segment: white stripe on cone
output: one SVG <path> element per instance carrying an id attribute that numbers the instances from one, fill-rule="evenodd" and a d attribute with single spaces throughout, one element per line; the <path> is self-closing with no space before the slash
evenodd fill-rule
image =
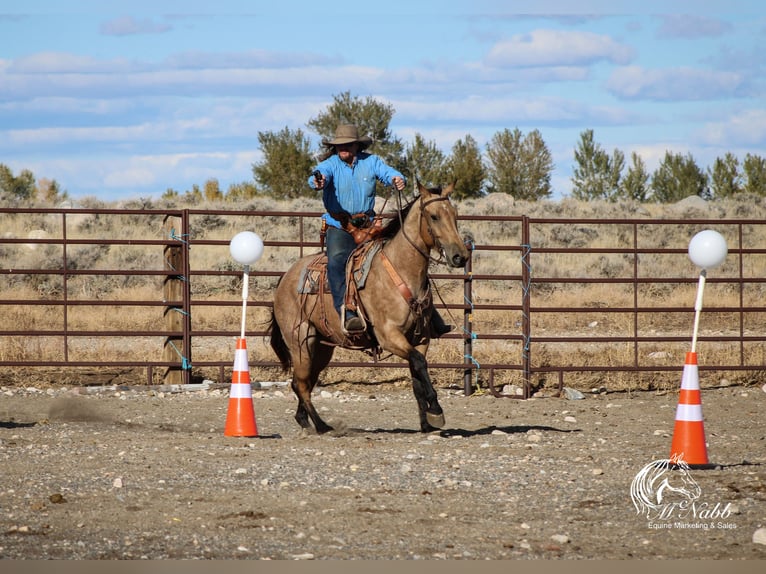
<path id="1" fill-rule="evenodd" d="M 243 372 L 249 370 L 247 354 L 247 349 L 239 349 L 235 351 L 235 356 L 233 368 L 234 371 L 239 371 Z"/>
<path id="2" fill-rule="evenodd" d="M 247 399 L 252 398 L 252 394 L 251 385 L 249 384 L 236 383 L 231 385 L 230 394 L 230 398 L 237 399 Z"/>
<path id="3" fill-rule="evenodd" d="M 681 389 L 690 390 L 696 390 L 700 389 L 698 375 L 698 365 L 686 364 L 683 371 L 681 385 Z"/>
<path id="4" fill-rule="evenodd" d="M 702 409 L 701 405 L 677 404 L 676 419 L 678 421 L 699 422 L 703 421 Z"/>

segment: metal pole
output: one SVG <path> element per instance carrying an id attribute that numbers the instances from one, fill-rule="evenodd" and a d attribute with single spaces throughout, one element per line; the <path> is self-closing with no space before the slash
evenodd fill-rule
<path id="1" fill-rule="evenodd" d="M 240 338 L 243 339 L 245 338 L 246 317 L 246 310 L 248 295 L 249 273 L 249 265 L 245 265 L 243 274 L 242 297 L 242 308 L 241 329 L 241 333 Z"/>
<path id="2" fill-rule="evenodd" d="M 695 305 L 695 313 L 692 343 L 691 348 L 691 352 L 696 352 L 696 346 L 699 322 L 702 305 L 703 295 L 706 278 L 706 271 L 704 268 L 700 273 L 696 300 Z"/>
<path id="3" fill-rule="evenodd" d="M 530 261 L 531 255 L 529 220 L 529 216 L 522 216 L 521 274 L 522 278 L 521 284 L 522 293 L 522 330 L 523 338 L 522 359 L 523 395 L 525 399 L 529 398 L 531 382 L 531 326 L 530 309 L 531 305 L 530 301 L 531 293 L 531 265 Z"/>
<path id="4" fill-rule="evenodd" d="M 472 378 L 472 326 L 472 264 L 473 242 L 468 245 L 469 249 L 469 255 L 465 265 L 464 284 L 464 302 L 471 305 L 464 308 L 464 357 L 463 362 L 466 367 L 464 370 L 464 394 L 467 396 L 473 393 Z"/>

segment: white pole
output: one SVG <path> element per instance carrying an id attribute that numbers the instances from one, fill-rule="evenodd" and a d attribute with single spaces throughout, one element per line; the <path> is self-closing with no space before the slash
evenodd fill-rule
<path id="1" fill-rule="evenodd" d="M 703 295 L 706 277 L 706 270 L 704 269 L 700 272 L 697 295 L 695 306 L 695 314 L 691 352 L 695 352 L 700 315 L 702 308 Z"/>
<path id="2" fill-rule="evenodd" d="M 245 338 L 246 315 L 246 308 L 248 296 L 249 272 L 249 265 L 245 265 L 243 275 L 242 298 L 242 309 L 241 330 L 241 334 L 240 338 L 243 339 Z"/>

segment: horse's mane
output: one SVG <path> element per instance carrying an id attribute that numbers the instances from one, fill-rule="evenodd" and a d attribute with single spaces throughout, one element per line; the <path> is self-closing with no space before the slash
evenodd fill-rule
<path id="1" fill-rule="evenodd" d="M 384 225 L 383 230 L 379 236 L 383 241 L 393 238 L 398 233 L 401 228 L 402 223 L 407 217 L 412 207 L 416 201 L 420 199 L 420 194 L 411 200 Z M 441 195 L 442 187 L 435 187 L 427 189 L 431 194 Z"/>

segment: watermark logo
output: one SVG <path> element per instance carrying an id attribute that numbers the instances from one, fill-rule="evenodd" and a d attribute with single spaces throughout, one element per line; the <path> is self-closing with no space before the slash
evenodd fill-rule
<path id="1" fill-rule="evenodd" d="M 637 513 L 647 519 L 649 528 L 654 529 L 686 528 L 697 529 L 736 528 L 736 524 L 726 521 L 732 514 L 731 503 L 721 504 L 720 502 L 712 503 L 703 499 L 701 488 L 691 475 L 689 465 L 683 461 L 681 457 L 653 461 L 642 468 L 633 479 L 630 492 L 632 501 Z"/>

